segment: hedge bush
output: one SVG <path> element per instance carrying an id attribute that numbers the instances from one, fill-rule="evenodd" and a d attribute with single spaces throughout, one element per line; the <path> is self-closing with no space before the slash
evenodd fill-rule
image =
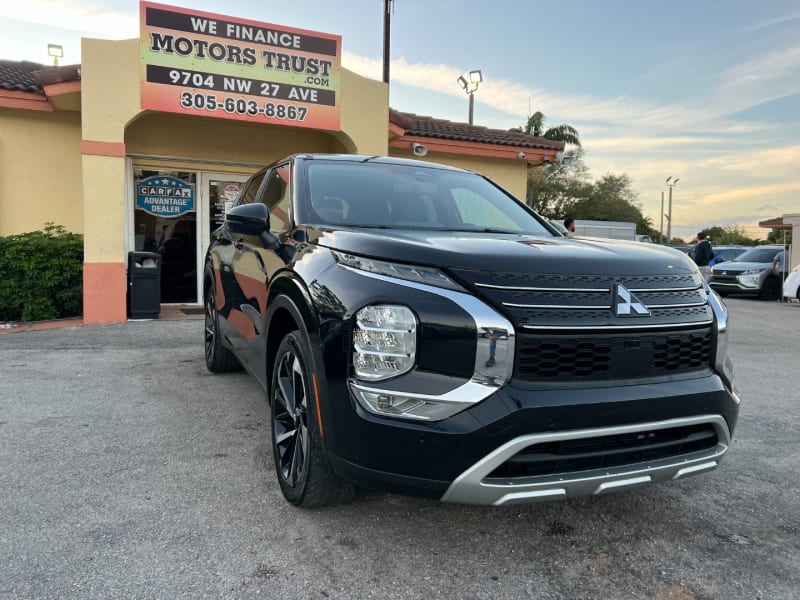
<path id="1" fill-rule="evenodd" d="M 0 237 L 0 321 L 30 321 L 79 316 L 82 312 L 83 235 L 66 232 L 63 226 L 46 223 L 44 230 Z"/>

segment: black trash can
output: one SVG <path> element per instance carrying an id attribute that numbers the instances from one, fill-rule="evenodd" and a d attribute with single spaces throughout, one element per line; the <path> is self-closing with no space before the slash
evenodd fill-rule
<path id="1" fill-rule="evenodd" d="M 139 319 L 150 318 L 158 318 L 160 313 L 161 293 L 161 266 L 162 258 L 160 254 L 149 252 L 128 252 L 128 288 L 127 301 L 129 318 Z"/>

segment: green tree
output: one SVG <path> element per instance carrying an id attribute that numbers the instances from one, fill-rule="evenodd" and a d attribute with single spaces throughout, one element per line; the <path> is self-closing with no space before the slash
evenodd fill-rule
<path id="1" fill-rule="evenodd" d="M 756 240 L 749 237 L 745 234 L 744 228 L 738 225 L 734 225 L 729 227 L 714 226 L 703 230 L 707 237 L 713 245 L 747 245 L 749 246 L 756 245 Z"/>
<path id="2" fill-rule="evenodd" d="M 510 131 L 521 133 L 554 141 L 560 141 L 577 147 L 581 147 L 579 135 L 575 128 L 567 124 L 563 124 L 553 127 L 545 129 L 544 121 L 545 117 L 541 111 L 537 111 L 528 117 L 526 124 L 523 126 L 510 129 Z"/>
<path id="3" fill-rule="evenodd" d="M 618 175 L 607 173 L 591 185 L 587 196 L 576 200 L 570 208 L 570 215 L 577 219 L 632 222 L 636 223 L 637 233 L 649 235 L 654 238 L 657 234 L 652 225 L 651 219 L 643 215 L 638 199 L 638 194 L 634 191 L 630 177 L 626 174 Z"/>
<path id="4" fill-rule="evenodd" d="M 526 197 L 526 202 L 541 215 L 554 220 L 563 219 L 570 211 L 572 205 L 579 199 L 588 197 L 591 187 L 588 174 L 588 169 L 583 161 L 584 154 L 583 150 L 579 148 L 568 153 L 569 159 L 560 164 L 556 163 L 529 168 Z"/>
<path id="5" fill-rule="evenodd" d="M 775 244 L 783 244 L 784 242 L 784 230 L 778 229 L 771 229 L 766 239 L 768 243 Z M 792 231 L 791 229 L 786 232 L 785 243 L 792 244 Z"/>

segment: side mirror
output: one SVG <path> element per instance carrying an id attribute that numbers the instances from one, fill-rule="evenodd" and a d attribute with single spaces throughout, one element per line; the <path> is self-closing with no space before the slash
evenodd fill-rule
<path id="1" fill-rule="evenodd" d="M 270 215 L 266 206 L 261 203 L 251 203 L 236 206 L 230 209 L 226 215 L 226 221 L 228 225 L 233 232 L 238 234 L 254 236 L 258 237 L 266 248 L 272 247 L 278 244 L 278 239 L 270 230 Z"/>

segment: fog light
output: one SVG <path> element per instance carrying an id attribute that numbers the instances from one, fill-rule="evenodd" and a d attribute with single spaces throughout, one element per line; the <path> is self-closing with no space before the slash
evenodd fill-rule
<path id="1" fill-rule="evenodd" d="M 474 403 L 468 400 L 453 400 L 421 395 L 367 388 L 351 380 L 350 386 L 355 398 L 362 407 L 373 414 L 409 419 L 429 421 L 435 421 L 445 419 L 467 408 Z"/>
<path id="2" fill-rule="evenodd" d="M 366 394 L 365 397 L 368 401 L 374 399 L 376 408 L 385 413 L 394 414 L 402 414 L 424 403 L 423 401 L 406 397 L 382 394 L 377 395 L 377 399 L 373 394 Z"/>

